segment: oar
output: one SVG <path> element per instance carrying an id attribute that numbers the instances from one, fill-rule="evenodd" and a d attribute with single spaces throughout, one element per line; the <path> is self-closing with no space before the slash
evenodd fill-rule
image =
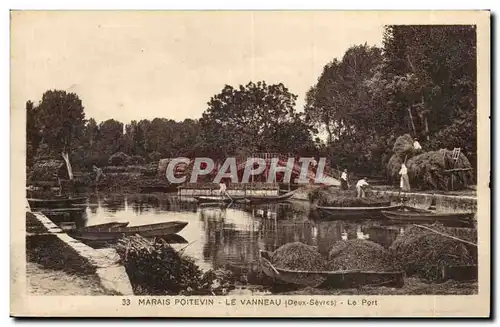
<path id="1" fill-rule="evenodd" d="M 230 204 L 234 202 L 234 200 L 227 192 L 226 190 L 224 193 L 231 201 L 231 203 Z"/>

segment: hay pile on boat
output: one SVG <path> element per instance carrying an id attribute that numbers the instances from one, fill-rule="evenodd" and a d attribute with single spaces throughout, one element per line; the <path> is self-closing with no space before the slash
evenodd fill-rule
<path id="1" fill-rule="evenodd" d="M 311 203 L 315 203 L 320 206 L 345 207 L 369 207 L 386 206 L 390 204 L 390 200 L 387 196 L 376 194 L 369 194 L 369 197 L 361 198 L 357 198 L 356 191 L 349 190 L 345 191 L 331 187 L 329 188 L 319 188 L 314 190 L 309 193 L 309 200 Z"/>
<path id="2" fill-rule="evenodd" d="M 423 190 L 430 189 L 449 190 L 450 186 L 451 174 L 445 170 L 454 169 L 471 169 L 472 167 L 466 156 L 461 152 L 456 162 L 452 158 L 453 151 L 444 149 L 439 150 L 427 152 L 417 155 L 408 159 L 406 164 L 408 169 L 408 173 L 410 180 L 410 185 L 414 185 Z M 474 174 L 473 170 L 464 170 L 454 174 L 453 186 L 454 190 L 464 189 L 469 185 L 474 184 Z M 399 155 L 394 154 L 389 161 L 387 168 L 387 172 L 390 178 L 394 182 L 399 181 L 400 176 L 399 173 L 403 161 Z"/>
<path id="3" fill-rule="evenodd" d="M 306 272 L 304 271 L 325 271 L 328 267 L 327 260 L 319 253 L 315 247 L 304 244 L 300 242 L 295 242 L 291 243 L 287 243 L 276 250 L 273 254 L 271 260 L 275 267 L 285 269 L 297 271 L 303 271 L 303 273 L 298 273 L 294 276 L 300 280 L 305 280 L 312 286 L 320 285 L 326 278 L 317 275 L 304 273 Z"/>
<path id="4" fill-rule="evenodd" d="M 230 289 L 234 287 L 230 274 L 210 270 L 204 273 L 195 263 L 193 259 L 187 256 L 181 251 L 177 251 L 161 239 L 150 241 L 140 236 L 122 238 L 116 245 L 117 252 L 120 256 L 121 262 L 125 267 L 136 295 L 184 295 L 188 294 L 213 295 L 225 294 Z"/>
<path id="5" fill-rule="evenodd" d="M 340 241 L 336 242 L 330 249 L 329 256 L 329 268 L 332 270 L 353 270 L 358 269 L 366 271 L 376 271 L 381 272 L 387 270 L 388 251 L 383 246 L 372 241 L 359 239 L 351 239 L 353 240 Z"/>
<path id="6" fill-rule="evenodd" d="M 399 235 L 390 248 L 392 260 L 395 269 L 403 270 L 409 275 L 415 275 L 433 281 L 439 280 L 440 276 L 440 271 L 443 266 L 472 265 L 477 265 L 477 247 L 443 236 L 424 228 L 412 226 Z M 435 224 L 428 227 L 438 232 L 446 234 L 477 244 L 477 229 L 467 228 L 446 227 L 439 224 Z"/>
<path id="7" fill-rule="evenodd" d="M 272 256 L 272 262 L 275 267 L 294 270 L 303 270 L 316 271 L 323 270 L 327 268 L 326 260 L 317 250 L 315 247 L 298 242 L 291 243 L 288 243 L 282 246 L 275 251 Z"/>

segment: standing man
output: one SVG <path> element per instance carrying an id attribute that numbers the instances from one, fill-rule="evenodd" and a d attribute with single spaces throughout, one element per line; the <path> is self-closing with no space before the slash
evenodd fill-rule
<path id="1" fill-rule="evenodd" d="M 416 149 L 416 152 L 418 152 L 422 151 L 422 148 L 419 142 L 418 143 L 418 139 L 415 139 L 413 145 L 415 151 Z"/>
<path id="2" fill-rule="evenodd" d="M 366 180 L 367 178 L 365 177 L 363 178 L 357 182 L 356 186 L 357 192 L 357 197 L 359 198 L 363 198 L 367 195 L 366 194 L 364 189 L 369 185 Z"/>
<path id="3" fill-rule="evenodd" d="M 347 190 L 348 188 L 348 182 L 347 169 L 344 169 L 343 173 L 341 175 L 341 189 L 343 190 Z"/>
<path id="4" fill-rule="evenodd" d="M 406 192 L 410 191 L 410 186 L 408 174 L 408 170 L 405 164 L 406 163 L 402 163 L 399 173 L 401 175 L 400 184 L 401 191 Z"/>
<path id="5" fill-rule="evenodd" d="M 226 195 L 226 184 L 221 180 L 219 184 L 219 193 L 221 196 Z"/>
<path id="6" fill-rule="evenodd" d="M 102 169 L 98 167 L 95 165 L 93 165 L 93 170 L 96 174 L 95 183 L 97 184 L 100 178 L 104 175 Z"/>

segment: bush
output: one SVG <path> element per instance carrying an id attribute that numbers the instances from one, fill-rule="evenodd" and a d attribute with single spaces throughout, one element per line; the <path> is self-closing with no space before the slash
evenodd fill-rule
<path id="1" fill-rule="evenodd" d="M 150 162 L 158 162 L 161 158 L 162 160 L 162 154 L 160 152 L 156 151 L 149 153 L 148 156 Z"/>
<path id="2" fill-rule="evenodd" d="M 193 259 L 187 256 L 181 251 L 177 251 L 164 241 L 150 241 L 138 235 L 136 236 L 123 238 L 116 244 L 116 249 L 126 270 L 134 289 L 134 293 L 138 295 L 187 295 L 191 294 L 210 295 L 224 295 L 234 287 L 231 273 L 219 270 L 215 271 L 210 270 L 205 273 L 195 264 Z"/>
<path id="3" fill-rule="evenodd" d="M 109 157 L 108 162 L 110 165 L 115 166 L 125 166 L 129 164 L 131 157 L 126 154 L 122 152 L 118 152 Z"/>
<path id="4" fill-rule="evenodd" d="M 133 155 L 129 160 L 129 164 L 134 165 L 142 165 L 146 163 L 146 161 L 144 157 L 137 155 Z"/>

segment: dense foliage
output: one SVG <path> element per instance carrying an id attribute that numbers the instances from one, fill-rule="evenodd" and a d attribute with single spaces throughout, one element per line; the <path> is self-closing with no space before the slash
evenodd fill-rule
<path id="1" fill-rule="evenodd" d="M 210 99 L 201 118 L 176 121 L 166 118 L 146 119 L 124 123 L 111 119 L 98 123 L 93 119 L 85 119 L 82 102 L 76 94 L 55 90 L 46 91 L 38 105 L 27 101 L 27 164 L 31 165 L 36 155 L 47 155 L 58 158 L 66 152 L 78 169 L 89 170 L 95 165 L 136 164 L 177 156 L 210 156 L 214 158 L 256 152 L 291 152 L 300 155 L 327 155 L 334 167 L 364 174 L 382 174 L 391 156 L 395 140 L 405 133 L 419 140 L 425 151 L 460 147 L 475 168 L 476 154 L 476 33 L 474 26 L 421 26 L 399 25 L 386 27 L 382 48 L 359 44 L 348 49 L 343 57 L 327 63 L 317 81 L 306 94 L 304 112 L 296 111 L 297 96 L 281 83 L 269 84 L 263 81 L 236 86 L 226 85 Z M 324 135 L 326 140 L 322 141 L 317 137 Z"/>
<path id="2" fill-rule="evenodd" d="M 363 45 L 350 48 L 341 60 L 334 60 L 326 65 L 317 83 L 308 91 L 305 109 L 307 120 L 328 135 L 328 151 L 334 165 L 360 171 L 381 172 L 386 165 L 392 153 L 392 147 L 397 137 L 407 133 L 418 139 L 425 150 L 460 147 L 475 166 L 476 150 L 476 32 L 474 26 L 421 26 L 400 25 L 386 27 L 384 36 L 383 49 Z"/>

